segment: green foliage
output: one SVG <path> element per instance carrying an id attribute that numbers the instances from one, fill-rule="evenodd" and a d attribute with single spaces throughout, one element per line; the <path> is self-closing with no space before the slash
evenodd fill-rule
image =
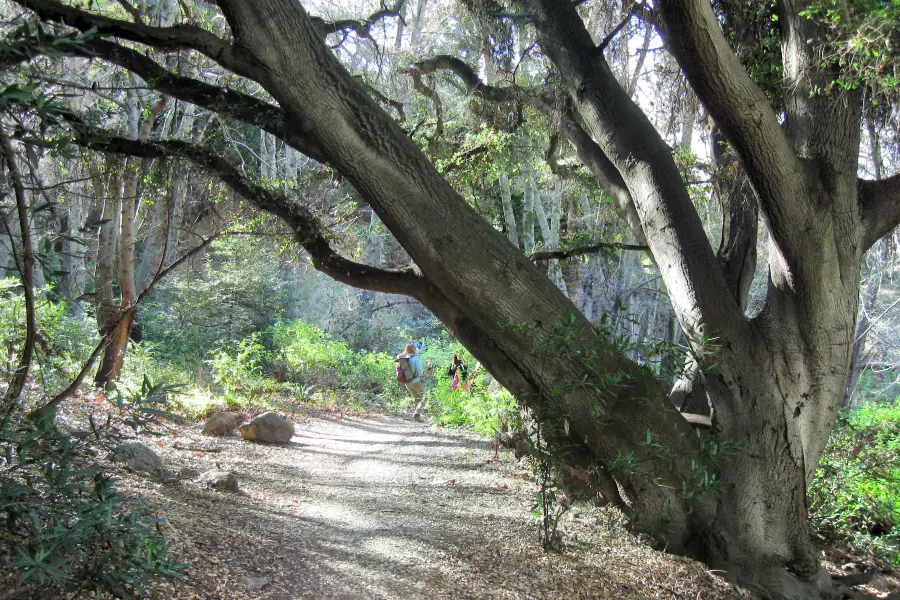
<path id="1" fill-rule="evenodd" d="M 844 89 L 855 89 L 861 86 L 867 86 L 877 93 L 895 89 L 899 86 L 896 66 L 900 58 L 897 47 L 900 42 L 900 0 L 853 0 L 849 2 L 833 0 L 819 0 L 814 2 L 802 14 L 823 26 L 828 33 L 825 51 L 825 64 L 838 64 L 841 70 L 841 75 L 831 82 L 832 86 Z M 830 90 L 819 90 L 827 94 Z"/>
<path id="2" fill-rule="evenodd" d="M 259 397 L 268 390 L 277 386 L 277 382 L 263 375 L 263 362 L 265 358 L 265 349 L 261 343 L 259 334 L 253 334 L 248 337 L 233 344 L 220 344 L 216 349 L 211 351 L 207 363 L 210 367 L 213 381 L 222 392 L 226 403 L 235 406 L 242 406 Z"/>
<path id="3" fill-rule="evenodd" d="M 130 506 L 115 488 L 113 480 L 88 459 L 87 438 L 77 439 L 55 427 L 52 416 L 36 424 L 25 419 L 5 421 L 0 432 L 6 451 L 0 474 L 0 517 L 5 521 L 6 541 L 16 550 L 11 567 L 20 571 L 19 586 L 35 588 L 35 597 L 58 596 L 60 590 L 75 596 L 85 592 L 123 597 L 137 596 L 156 576 L 176 577 L 183 566 L 170 561 L 168 543 L 159 532 L 160 522 L 146 505 Z M 96 428 L 94 441 L 99 440 L 101 430 Z"/>
<path id="4" fill-rule="evenodd" d="M 141 320 L 144 326 L 144 338 L 157 342 L 155 350 L 161 359 L 177 362 L 188 369 L 195 369 L 202 365 L 209 350 L 218 346 L 234 344 L 255 332 L 264 330 L 281 312 L 286 303 L 287 285 L 277 268 L 277 261 L 264 259 L 274 254 L 271 246 L 251 236 L 236 236 L 215 240 L 213 248 L 198 269 L 180 271 L 169 275 L 141 310 Z"/>
<path id="5" fill-rule="evenodd" d="M 38 336 L 34 363 L 37 368 L 32 370 L 32 376 L 40 381 L 45 389 L 62 389 L 73 378 L 89 355 L 96 341 L 96 335 L 92 324 L 84 320 L 74 318 L 67 314 L 66 303 L 47 300 L 47 289 L 36 290 L 36 296 L 39 300 L 36 305 L 36 319 Z M 17 279 L 7 278 L 0 280 L 0 344 L 4 357 L 3 370 L 12 371 L 18 349 L 24 341 L 25 305 L 20 283 Z"/>
<path id="6" fill-rule="evenodd" d="M 830 439 L 809 489 L 810 516 L 814 531 L 823 538 L 829 541 L 849 544 L 858 551 L 869 553 L 882 560 L 900 564 L 900 401 L 892 403 L 869 403 L 840 420 Z"/>
<path id="7" fill-rule="evenodd" d="M 303 385 L 342 391 L 347 395 L 387 396 L 383 400 L 393 397 L 397 386 L 394 376 L 394 358 L 385 352 L 354 351 L 345 342 L 334 339 L 315 325 L 301 320 L 279 322 L 268 329 L 266 333 L 271 340 L 272 351 L 269 355 L 270 370 L 282 381 L 289 381 Z"/>

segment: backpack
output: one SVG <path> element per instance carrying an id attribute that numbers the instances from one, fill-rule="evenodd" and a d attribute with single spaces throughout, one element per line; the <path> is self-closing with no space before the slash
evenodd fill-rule
<path id="1" fill-rule="evenodd" d="M 409 361 L 409 357 L 405 356 L 397 358 L 396 375 L 397 382 L 404 384 L 411 383 L 415 377 L 414 373 Z"/>

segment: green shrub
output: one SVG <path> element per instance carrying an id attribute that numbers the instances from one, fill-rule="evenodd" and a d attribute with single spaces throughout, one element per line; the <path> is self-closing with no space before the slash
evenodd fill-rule
<path id="1" fill-rule="evenodd" d="M 900 401 L 893 403 L 868 403 L 840 420 L 829 441 L 809 490 L 811 524 L 815 532 L 827 541 L 847 543 L 855 550 L 872 554 L 879 560 L 900 564 Z"/>
<path id="2" fill-rule="evenodd" d="M 96 328 L 93 322 L 69 316 L 66 303 L 47 300 L 48 289 L 36 290 L 36 318 L 38 337 L 31 374 L 47 390 L 59 390 L 66 386 L 79 370 L 97 342 Z M 18 360 L 18 351 L 11 352 L 12 348 L 19 350 L 24 342 L 25 322 L 25 305 L 20 282 L 14 278 L 0 279 L 0 350 L 4 357 L 4 369 L 10 371 L 16 366 L 8 360 Z"/>
<path id="3" fill-rule="evenodd" d="M 367 399 L 378 398 L 384 405 L 397 395 L 399 389 L 394 378 L 394 357 L 386 353 L 361 350 L 355 353 L 345 342 L 334 339 L 316 325 L 300 320 L 278 322 L 266 331 L 272 347 L 268 355 L 269 372 L 279 380 L 291 382 L 300 386 L 300 390 L 326 390 L 343 392 L 347 404 L 367 403 Z"/>
<path id="4" fill-rule="evenodd" d="M 226 403 L 237 406 L 260 400 L 264 396 L 278 390 L 279 386 L 278 382 L 264 375 L 263 364 L 266 354 L 265 349 L 261 343 L 259 334 L 254 334 L 229 346 L 221 345 L 215 350 L 210 352 L 207 363 L 210 367 L 214 383 L 221 389 Z"/>
<path id="5" fill-rule="evenodd" d="M 482 368 L 478 372 L 471 392 L 452 391 L 452 379 L 448 376 L 447 371 L 451 364 L 453 355 L 457 354 L 469 368 L 470 379 L 477 363 L 471 354 L 445 333 L 439 337 L 425 339 L 426 349 L 423 353 L 426 370 L 432 372 L 434 381 L 426 384 L 430 411 L 439 422 L 449 426 L 468 427 L 485 436 L 497 435 L 518 414 L 515 401 L 511 394 L 493 382 L 493 378 Z"/>
<path id="6" fill-rule="evenodd" d="M 7 457 L 0 470 L 0 514 L 10 547 L 14 548 L 11 567 L 20 571 L 19 586 L 23 589 L 32 588 L 34 597 L 57 597 L 63 592 L 76 596 L 85 592 L 123 597 L 136 597 L 156 576 L 177 577 L 182 565 L 174 564 L 169 557 L 169 544 L 158 531 L 160 522 L 146 505 L 129 506 L 112 481 L 89 459 L 84 438 L 78 440 L 57 428 L 52 416 L 38 423 L 8 418 L 0 431 Z"/>

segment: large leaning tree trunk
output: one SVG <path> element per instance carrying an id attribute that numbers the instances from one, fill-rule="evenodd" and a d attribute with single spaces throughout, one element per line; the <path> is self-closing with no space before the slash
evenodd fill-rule
<path id="1" fill-rule="evenodd" d="M 856 314 L 861 254 L 900 221 L 900 176 L 873 183 L 857 180 L 860 99 L 853 93 L 812 94 L 832 78 L 806 43 L 824 37 L 791 0 L 781 3 L 787 122 L 785 129 L 728 46 L 707 0 L 659 0 L 667 40 L 695 91 L 742 162 L 771 235 L 770 284 L 765 310 L 753 320 L 745 318 L 732 276 L 710 246 L 668 148 L 648 120 L 615 79 L 571 2 L 530 0 L 525 8 L 566 89 L 583 134 L 605 162 L 596 171 L 614 185 L 625 212 L 636 217 L 664 280 L 678 318 L 704 371 L 702 380 L 713 412 L 710 433 L 698 438 L 651 371 L 629 362 L 519 250 L 470 208 L 396 124 L 372 100 L 323 43 L 324 26 L 294 0 L 218 0 L 234 36 L 229 42 L 192 26 L 156 28 L 103 18 L 48 0 L 18 0 L 45 19 L 167 50 L 193 49 L 261 85 L 278 102 L 277 106 L 168 72 L 145 55 L 104 39 L 92 39 L 66 52 L 102 58 L 134 70 L 160 91 L 261 127 L 347 177 L 421 269 L 390 271 L 353 263 L 332 253 L 308 209 L 290 198 L 254 187 L 215 155 L 179 142 L 146 142 L 81 135 L 78 142 L 99 149 L 145 155 L 180 154 L 216 172 L 235 189 L 289 223 L 318 268 L 341 282 L 372 290 L 411 295 L 429 307 L 508 389 L 545 422 L 556 449 L 564 449 L 568 466 L 585 470 L 608 499 L 623 509 L 635 529 L 650 533 L 669 551 L 697 557 L 771 598 L 818 598 L 828 589 L 808 535 L 804 492 L 833 425 L 848 366 Z M 447 231 L 445 223 L 467 224 Z"/>

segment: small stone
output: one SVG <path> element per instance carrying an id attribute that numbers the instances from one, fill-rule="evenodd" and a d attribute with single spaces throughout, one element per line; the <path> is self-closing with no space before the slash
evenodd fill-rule
<path id="1" fill-rule="evenodd" d="M 246 424 L 241 426 L 239 430 L 244 440 L 268 443 L 288 443 L 294 435 L 294 426 L 281 415 L 274 412 L 266 412 L 256 417 Z"/>
<path id="2" fill-rule="evenodd" d="M 247 585 L 249 589 L 261 589 L 270 583 L 268 577 L 256 577 L 250 576 L 247 580 Z"/>
<path id="3" fill-rule="evenodd" d="M 226 471 L 208 471 L 200 476 L 200 482 L 220 491 L 227 492 L 238 492 L 238 483 L 236 478 L 233 473 Z"/>
<path id="4" fill-rule="evenodd" d="M 231 413 L 221 411 L 212 415 L 205 425 L 202 431 L 203 435 L 216 436 L 224 436 L 230 434 L 237 426 L 237 422 L 235 416 Z"/>
<path id="5" fill-rule="evenodd" d="M 188 467 L 184 467 L 180 469 L 176 477 L 180 480 L 193 480 L 199 478 L 201 474 L 199 470 Z"/>
<path id="6" fill-rule="evenodd" d="M 125 462 L 127 468 L 137 472 L 156 472 L 161 470 L 163 465 L 162 459 L 152 450 L 143 444 L 136 442 L 123 442 L 109 454 L 108 459 L 114 462 Z"/>

